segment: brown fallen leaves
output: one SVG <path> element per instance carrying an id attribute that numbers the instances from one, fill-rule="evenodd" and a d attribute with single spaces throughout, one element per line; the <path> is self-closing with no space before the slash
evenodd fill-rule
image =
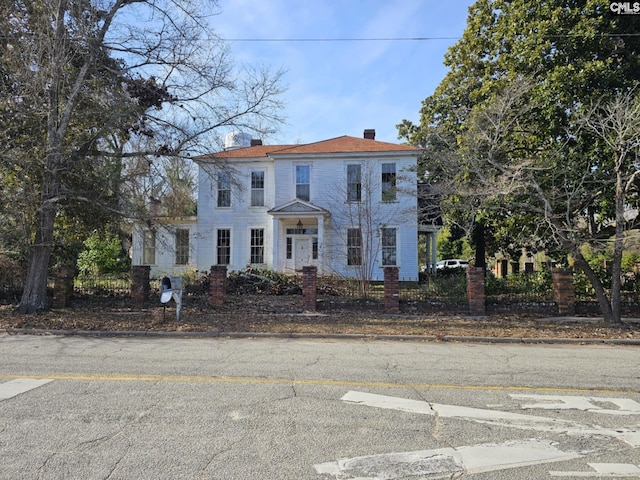
<path id="1" fill-rule="evenodd" d="M 320 305 L 318 312 L 302 312 L 301 296 L 244 295 L 228 297 L 223 306 L 190 305 L 187 299 L 180 322 L 176 321 L 175 304 L 171 303 L 166 307 L 153 303 L 141 309 L 132 308 L 128 301 L 111 301 L 77 302 L 70 308 L 29 315 L 14 315 L 11 306 L 0 306 L 0 328 L 8 330 L 16 329 L 72 330 L 76 331 L 209 332 L 227 333 L 232 332 L 301 334 L 398 335 L 425 336 L 441 339 L 448 337 L 468 337 L 548 339 L 552 338 L 575 339 L 615 339 L 640 340 L 640 323 L 626 323 L 611 327 L 594 318 L 575 321 L 566 319 L 542 318 L 524 314 L 490 315 L 483 317 L 473 317 L 461 314 L 425 313 L 414 311 L 410 313 L 388 314 L 379 311 L 379 306 L 364 304 L 327 308 Z"/>

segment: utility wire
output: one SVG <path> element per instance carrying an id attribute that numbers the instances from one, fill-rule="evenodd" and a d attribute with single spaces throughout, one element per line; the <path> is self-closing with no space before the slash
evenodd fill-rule
<path id="1" fill-rule="evenodd" d="M 232 42 L 343 42 L 394 41 L 421 41 L 444 40 L 456 40 L 461 37 L 382 37 L 380 38 L 221 38 L 221 40 Z"/>
<path id="2" fill-rule="evenodd" d="M 220 40 L 230 42 L 248 42 L 263 43 L 274 42 L 366 42 L 389 41 L 417 41 L 458 40 L 463 38 L 459 36 L 451 37 L 392 37 L 354 38 L 225 38 L 221 37 Z M 578 38 L 590 36 L 586 34 L 545 34 L 541 38 Z M 640 37 L 640 33 L 601 33 L 594 36 L 607 37 Z"/>
<path id="3" fill-rule="evenodd" d="M 364 38 L 360 37 L 350 38 L 341 37 L 337 38 L 329 38 L 325 37 L 317 38 L 227 38 L 217 36 L 209 38 L 212 40 L 227 42 L 268 43 L 319 43 L 342 42 L 398 42 L 421 41 L 445 41 L 460 40 L 462 36 L 428 37 L 378 37 Z M 608 38 L 613 37 L 640 37 L 640 32 L 636 33 L 602 33 L 594 35 L 594 37 Z M 544 34 L 541 38 L 579 38 L 591 36 L 587 34 Z M 5 40 L 13 39 L 14 35 L 0 34 L 0 39 Z M 108 41 L 118 41 L 123 39 L 117 37 L 108 37 Z M 25 36 L 25 31 L 20 34 Z M 526 34 L 521 34 L 521 36 L 526 36 Z"/>

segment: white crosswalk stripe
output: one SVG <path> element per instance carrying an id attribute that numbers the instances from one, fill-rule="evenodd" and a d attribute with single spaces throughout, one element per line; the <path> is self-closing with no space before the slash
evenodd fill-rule
<path id="1" fill-rule="evenodd" d="M 9 399 L 26 392 L 44 385 L 54 380 L 50 379 L 22 379 L 20 378 L 0 384 L 0 401 Z"/>

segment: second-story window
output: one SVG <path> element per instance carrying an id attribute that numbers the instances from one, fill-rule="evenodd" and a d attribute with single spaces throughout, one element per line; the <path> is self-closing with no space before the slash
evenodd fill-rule
<path id="1" fill-rule="evenodd" d="M 251 171 L 251 198 L 250 202 L 251 206 L 264 206 L 264 189 L 265 171 Z"/>
<path id="2" fill-rule="evenodd" d="M 296 198 L 306 201 L 310 201 L 310 165 L 296 165 L 296 171 L 295 169 L 296 179 Z"/>
<path id="3" fill-rule="evenodd" d="M 396 163 L 383 163 L 382 166 L 382 176 L 381 180 L 382 188 L 382 202 L 391 202 L 396 200 Z"/>
<path id="4" fill-rule="evenodd" d="M 217 183 L 218 188 L 217 207 L 231 207 L 231 178 L 228 172 L 218 172 Z"/>
<path id="5" fill-rule="evenodd" d="M 362 173 L 360 164 L 352 164 L 347 166 L 347 202 L 357 202 L 361 201 L 361 194 L 362 188 L 361 177 Z"/>

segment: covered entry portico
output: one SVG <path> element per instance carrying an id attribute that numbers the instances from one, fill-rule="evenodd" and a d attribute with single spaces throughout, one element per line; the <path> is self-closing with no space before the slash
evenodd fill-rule
<path id="1" fill-rule="evenodd" d="M 303 266 L 313 265 L 318 267 L 318 273 L 323 273 L 323 258 L 325 235 L 326 230 L 325 223 L 330 216 L 330 212 L 309 202 L 297 199 L 267 211 L 273 218 L 273 230 L 274 234 L 273 245 L 273 265 L 276 270 L 286 273 L 301 272 Z"/>

